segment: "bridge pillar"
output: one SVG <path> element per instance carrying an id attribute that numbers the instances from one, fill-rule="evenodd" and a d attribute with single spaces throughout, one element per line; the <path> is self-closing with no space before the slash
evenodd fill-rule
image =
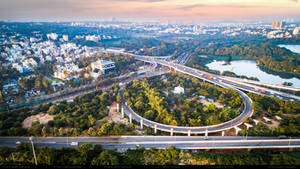
<path id="1" fill-rule="evenodd" d="M 117 112 L 119 112 L 119 103 L 117 103 L 117 107 L 116 108 Z"/>
<path id="2" fill-rule="evenodd" d="M 173 128 L 171 128 L 171 130 L 170 135 L 173 136 Z"/>
<path id="3" fill-rule="evenodd" d="M 236 135 L 238 135 L 238 132 L 242 130 L 236 126 L 235 125 L 234 129 L 235 127 Z"/>
<path id="4" fill-rule="evenodd" d="M 157 126 L 158 125 L 154 124 L 154 132 L 156 135 L 157 131 Z"/>
<path id="5" fill-rule="evenodd" d="M 123 119 L 124 117 L 124 109 L 122 105 L 121 110 L 121 115 Z"/>
<path id="6" fill-rule="evenodd" d="M 132 122 L 132 113 L 130 113 L 129 116 L 129 121 L 131 125 Z"/>
<path id="7" fill-rule="evenodd" d="M 225 136 L 225 131 L 222 131 L 222 136 Z"/>
<path id="8" fill-rule="evenodd" d="M 245 125 L 247 130 L 251 127 L 254 127 L 250 124 L 246 123 L 243 124 Z"/>
<path id="9" fill-rule="evenodd" d="M 191 136 L 191 130 L 188 130 L 188 136 Z"/>
<path id="10" fill-rule="evenodd" d="M 140 120 L 140 126 L 142 130 L 143 128 L 143 119 Z"/>
<path id="11" fill-rule="evenodd" d="M 255 119 L 252 120 L 256 123 L 254 124 L 257 125 L 259 121 Z"/>

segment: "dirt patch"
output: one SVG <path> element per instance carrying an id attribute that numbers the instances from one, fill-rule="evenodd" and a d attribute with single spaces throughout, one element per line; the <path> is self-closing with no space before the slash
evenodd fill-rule
<path id="1" fill-rule="evenodd" d="M 207 106 L 210 104 L 214 104 L 217 108 L 224 108 L 224 104 L 223 106 L 220 102 L 216 101 L 218 102 L 210 102 L 206 100 L 200 99 L 198 101 Z"/>
<path id="2" fill-rule="evenodd" d="M 99 121 L 99 122 L 106 121 L 112 121 L 119 125 L 120 124 L 124 124 L 129 125 L 129 122 L 127 118 L 122 118 L 120 111 L 119 113 L 115 110 L 117 110 L 117 104 L 115 101 L 110 107 L 108 116 L 100 120 Z M 121 109 L 118 110 L 121 111 Z"/>
<path id="3" fill-rule="evenodd" d="M 276 121 L 271 119 L 272 124 L 268 124 L 263 122 L 264 124 L 268 126 L 269 129 L 271 129 L 271 127 L 276 128 L 280 125 L 280 122 Z"/>
<path id="4" fill-rule="evenodd" d="M 30 128 L 32 124 L 32 123 L 37 121 L 41 124 L 47 124 L 48 122 L 49 121 L 54 119 L 55 115 L 52 115 L 41 113 L 40 114 L 34 115 L 27 118 L 23 121 L 22 126 L 24 128 Z"/>
<path id="5" fill-rule="evenodd" d="M 298 116 L 294 114 L 283 114 L 281 115 L 287 116 L 291 116 L 296 118 Z"/>

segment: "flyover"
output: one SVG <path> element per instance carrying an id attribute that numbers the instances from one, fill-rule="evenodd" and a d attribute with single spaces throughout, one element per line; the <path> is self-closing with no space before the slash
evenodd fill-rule
<path id="1" fill-rule="evenodd" d="M 230 77 L 216 75 L 207 72 L 192 68 L 186 66 L 171 62 L 169 62 L 162 60 L 156 59 L 153 57 L 146 57 L 132 54 L 135 58 L 135 59 L 150 63 L 156 62 L 156 63 L 170 68 L 176 71 L 191 75 L 214 84 L 219 85 L 217 84 L 229 85 L 237 89 L 241 89 L 241 90 L 257 94 L 271 96 L 278 97 L 285 100 L 289 100 L 296 101 L 300 102 L 300 97 L 295 95 L 285 93 L 274 90 L 269 89 L 244 82 L 239 81 Z M 207 78 L 203 75 L 207 75 L 211 77 L 213 78 Z M 276 85 L 272 87 L 279 88 L 282 86 L 276 86 Z M 293 88 L 293 91 L 298 90 L 298 89 Z M 261 93 L 258 91 L 263 91 L 266 93 Z M 289 88 L 284 88 L 287 89 L 291 89 Z"/>
<path id="2" fill-rule="evenodd" d="M 135 120 L 141 124 L 141 128 L 144 125 L 149 127 L 154 128 L 155 133 L 159 130 L 167 132 L 170 132 L 172 136 L 174 134 L 173 133 L 192 134 L 205 134 L 218 132 L 228 130 L 235 127 L 240 125 L 243 124 L 243 118 L 247 119 L 247 118 L 252 116 L 253 112 L 251 106 L 252 101 L 251 100 L 246 94 L 241 91 L 238 90 L 238 93 L 244 101 L 244 108 L 242 113 L 237 117 L 229 121 L 215 125 L 207 126 L 195 127 L 191 127 L 175 126 L 158 123 L 144 118 L 139 115 L 132 110 L 127 104 L 127 102 L 123 102 L 122 104 L 122 108 L 121 110 L 125 112 L 128 116 L 130 120 L 130 121 Z M 119 93 L 122 97 L 123 101 L 124 99 L 122 93 L 123 87 L 125 86 L 125 82 L 124 84 L 120 85 L 120 88 Z M 229 86 L 218 84 L 222 87 L 224 87 L 234 89 Z"/>
<path id="3" fill-rule="evenodd" d="M 167 148 L 173 146 L 179 149 L 187 150 L 190 149 L 247 149 L 270 149 L 283 148 L 287 149 L 300 148 L 300 138 L 286 139 L 280 139 L 273 137 L 220 137 L 212 136 L 208 139 L 204 139 L 204 137 L 198 136 L 189 137 L 183 136 L 115 136 L 109 136 L 105 137 L 34 137 L 33 140 L 34 146 L 45 146 L 53 148 L 59 148 L 64 147 L 75 148 L 83 144 L 101 145 L 103 149 L 116 149 L 120 150 L 125 149 L 135 149 L 138 147 L 143 147 L 147 149 L 154 147 L 160 149 Z M 0 147 L 15 147 L 21 142 L 25 143 L 30 144 L 29 137 L 0 137 Z M 76 143 L 78 144 L 71 144 Z"/>
<path id="4" fill-rule="evenodd" d="M 204 79 L 207 81 L 224 88 L 228 88 L 230 89 L 237 90 L 239 95 L 243 99 L 244 103 L 244 108 L 241 114 L 237 117 L 229 121 L 215 125 L 208 126 L 192 127 L 175 126 L 158 123 L 144 118 L 139 115 L 132 110 L 127 104 L 126 102 L 122 102 L 122 111 L 124 111 L 129 117 L 130 121 L 135 120 L 141 124 L 141 128 L 144 125 L 153 128 L 156 134 L 157 130 L 168 132 L 172 135 L 174 134 L 172 133 L 177 133 L 188 134 L 189 136 L 192 134 L 203 134 L 207 135 L 209 133 L 213 133 L 217 132 L 224 131 L 234 128 L 242 124 L 243 124 L 245 118 L 246 119 L 252 116 L 253 112 L 251 105 L 252 101 L 246 94 L 230 85 L 225 84 L 218 81 L 214 81 L 210 79 Z M 192 68 L 177 69 L 179 68 L 174 66 L 168 64 L 168 62 L 160 60 L 155 59 L 158 64 L 167 65 L 167 64 L 178 71 L 192 76 L 197 78 L 201 78 L 202 80 L 202 75 L 201 77 L 196 73 L 192 71 L 187 70 Z M 120 90 L 119 93 L 122 97 L 124 101 L 124 99 L 122 93 L 123 87 L 126 85 L 124 84 L 120 86 Z M 145 60 L 151 63 L 152 63 L 154 59 L 151 59 L 147 58 L 150 60 Z M 170 63 L 173 64 L 175 63 Z"/>
<path id="5" fill-rule="evenodd" d="M 178 64 L 172 62 L 168 62 L 164 60 L 160 60 L 153 57 L 149 57 L 134 55 L 135 59 L 150 63 L 156 63 L 170 68 L 176 71 L 195 77 L 219 86 L 225 88 L 236 90 L 244 102 L 244 109 L 242 113 L 237 117 L 229 121 L 215 125 L 208 126 L 194 127 L 173 126 L 159 123 L 146 119 L 142 117 L 136 113 L 128 106 L 126 102 L 122 104 L 123 110 L 129 117 L 130 121 L 135 120 L 140 123 L 142 129 L 143 125 L 153 128 L 155 133 L 159 130 L 167 132 L 170 132 L 171 136 L 175 133 L 179 133 L 191 135 L 192 134 L 203 134 L 208 135 L 208 133 L 213 133 L 228 130 L 234 128 L 236 129 L 236 135 L 239 131 L 238 126 L 244 123 L 244 119 L 252 116 L 253 112 L 251 105 L 252 101 L 242 90 L 258 94 L 261 94 L 257 88 L 261 89 L 261 87 L 253 86 L 248 84 L 246 85 L 240 82 L 236 83 L 226 79 L 226 77 L 222 77 L 202 71 Z M 275 93 L 288 99 L 298 99 L 298 96 L 287 96 L 284 94 L 276 91 L 272 91 L 265 95 L 270 95 Z M 123 88 L 125 86 L 121 86 L 120 95 Z M 268 88 L 264 90 L 270 91 Z M 123 101 L 124 99 L 122 95 Z"/>

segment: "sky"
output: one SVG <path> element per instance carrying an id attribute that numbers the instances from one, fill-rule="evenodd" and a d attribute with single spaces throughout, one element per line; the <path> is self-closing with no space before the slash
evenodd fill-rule
<path id="1" fill-rule="evenodd" d="M 271 20 L 292 18 L 296 20 L 300 21 L 300 0 L 0 0 L 0 20 L 11 21 L 97 21 L 110 20 L 114 18 L 121 21 L 188 21 L 192 22 L 205 21 L 236 20 L 263 20 L 267 19 Z"/>

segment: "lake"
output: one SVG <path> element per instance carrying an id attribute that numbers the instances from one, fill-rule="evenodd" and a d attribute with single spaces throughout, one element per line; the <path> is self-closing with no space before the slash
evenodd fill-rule
<path id="1" fill-rule="evenodd" d="M 291 50 L 292 52 L 299 53 L 300 55 L 300 45 L 289 45 L 281 44 L 277 46 L 281 47 Z"/>
<path id="2" fill-rule="evenodd" d="M 281 84 L 285 82 L 289 82 L 293 83 L 293 86 L 298 87 L 300 88 L 300 79 L 294 78 L 289 79 L 281 78 L 281 77 L 277 75 L 269 74 L 259 69 L 260 68 L 256 65 L 256 61 L 252 60 L 239 60 L 237 61 L 231 61 L 231 65 L 222 65 L 226 62 L 224 61 L 214 61 L 206 65 L 209 69 L 216 70 L 220 71 L 221 73 L 224 71 L 229 71 L 233 72 L 238 75 L 242 76 L 243 75 L 249 77 L 257 77 L 261 83 L 262 82 L 272 84 Z"/>

